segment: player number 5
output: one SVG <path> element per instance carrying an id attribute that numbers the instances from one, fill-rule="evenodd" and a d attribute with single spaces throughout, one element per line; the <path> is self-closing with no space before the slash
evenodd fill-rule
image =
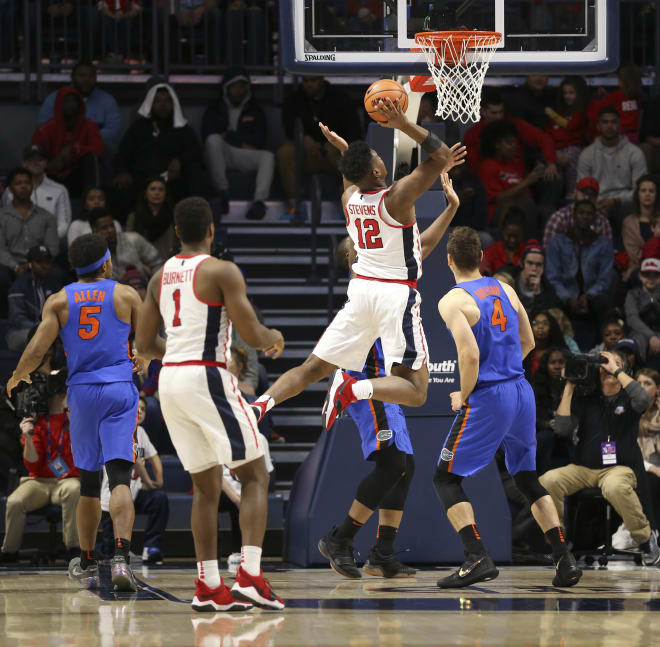
<path id="1" fill-rule="evenodd" d="M 101 311 L 101 306 L 83 306 L 80 308 L 79 319 L 79 327 L 78 332 L 80 339 L 87 340 L 94 338 L 99 332 L 100 322 L 97 316 Z"/>
<path id="2" fill-rule="evenodd" d="M 507 319 L 503 312 L 500 298 L 495 298 L 493 305 L 493 313 L 491 319 L 491 325 L 500 327 L 501 332 L 505 332 L 506 328 Z"/>

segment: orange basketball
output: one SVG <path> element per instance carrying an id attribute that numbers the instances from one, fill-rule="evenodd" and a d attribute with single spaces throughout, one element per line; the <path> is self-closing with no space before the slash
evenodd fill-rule
<path id="1" fill-rule="evenodd" d="M 373 120 L 380 122 L 387 121 L 377 108 L 379 98 L 384 100 L 389 97 L 395 104 L 398 100 L 404 113 L 408 105 L 408 97 L 402 85 L 395 81 L 390 79 L 383 79 L 375 82 L 368 88 L 364 96 L 364 106 L 366 111 Z"/>

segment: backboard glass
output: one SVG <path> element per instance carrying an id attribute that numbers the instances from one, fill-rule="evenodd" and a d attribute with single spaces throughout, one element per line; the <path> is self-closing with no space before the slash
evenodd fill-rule
<path id="1" fill-rule="evenodd" d="M 280 5 L 283 66 L 292 73 L 336 75 L 375 74 L 425 74 L 426 66 L 422 54 L 409 51 L 415 46 L 413 34 L 425 30 L 425 18 L 429 17 L 428 30 L 444 30 L 466 28 L 501 32 L 503 37 L 490 66 L 491 72 L 517 74 L 529 73 L 564 74 L 604 73 L 615 70 L 618 64 L 619 45 L 618 0 L 281 0 Z"/>

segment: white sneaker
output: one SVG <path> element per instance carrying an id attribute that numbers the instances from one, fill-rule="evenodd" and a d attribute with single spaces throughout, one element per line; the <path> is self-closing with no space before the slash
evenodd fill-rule
<path id="1" fill-rule="evenodd" d="M 241 562 L 241 553 L 233 553 L 228 556 L 227 563 L 227 568 L 229 573 L 236 574 Z"/>
<path id="2" fill-rule="evenodd" d="M 637 544 L 632 538 L 630 533 L 623 523 L 622 523 L 612 537 L 612 547 L 617 550 L 628 550 L 637 548 Z"/>

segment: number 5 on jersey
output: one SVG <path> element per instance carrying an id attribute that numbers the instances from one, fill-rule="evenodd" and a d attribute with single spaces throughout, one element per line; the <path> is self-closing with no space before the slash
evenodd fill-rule
<path id="1" fill-rule="evenodd" d="M 93 338 L 98 334 L 100 326 L 100 322 L 97 316 L 101 311 L 101 306 L 81 306 L 79 314 L 79 323 L 78 334 L 81 339 L 85 340 L 89 340 Z"/>
<path id="2" fill-rule="evenodd" d="M 501 332 L 505 332 L 506 328 L 507 319 L 503 312 L 501 301 L 499 298 L 495 298 L 493 305 L 493 313 L 491 319 L 491 325 L 500 327 Z"/>

